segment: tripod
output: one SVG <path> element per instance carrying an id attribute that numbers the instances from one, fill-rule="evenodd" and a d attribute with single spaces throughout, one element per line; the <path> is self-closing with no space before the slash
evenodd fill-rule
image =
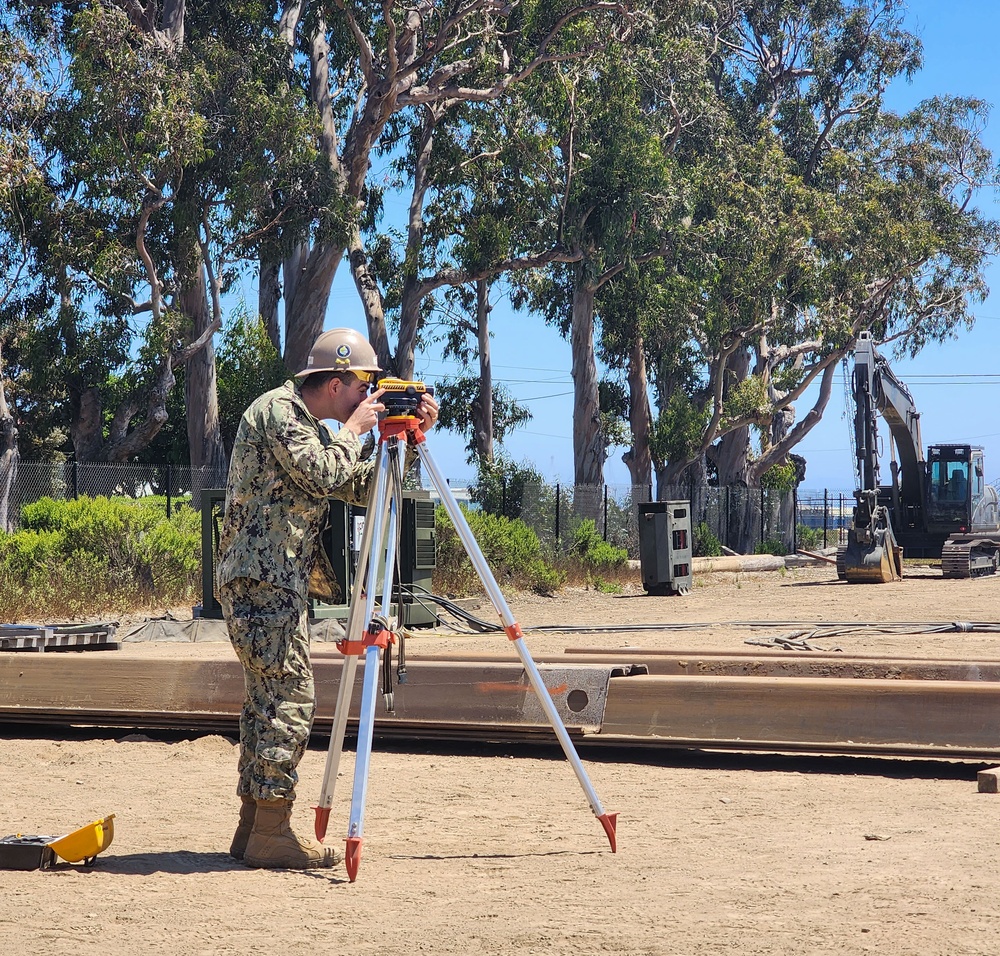
<path id="1" fill-rule="evenodd" d="M 428 451 L 419 418 L 406 415 L 389 415 L 379 422 L 379 452 L 374 485 L 371 489 L 355 579 L 364 582 L 364 591 L 353 590 L 344 638 L 337 645 L 344 658 L 320 799 L 316 807 L 315 834 L 322 843 L 326 835 L 359 656 L 365 656 L 352 800 L 346 841 L 345 864 L 351 883 L 356 879 L 362 851 L 365 806 L 371 756 L 380 659 L 384 652 L 388 672 L 392 644 L 396 642 L 390 622 L 393 571 L 398 544 L 402 490 L 401 446 L 413 445 L 435 488 L 515 648 L 531 684 L 594 813 L 598 817 L 615 853 L 617 814 L 605 812 L 524 641 L 522 631 L 511 612 L 455 498 Z M 375 609 L 380 557 L 385 555 L 380 609 Z M 387 709 L 393 710 L 389 678 L 384 684 Z"/>

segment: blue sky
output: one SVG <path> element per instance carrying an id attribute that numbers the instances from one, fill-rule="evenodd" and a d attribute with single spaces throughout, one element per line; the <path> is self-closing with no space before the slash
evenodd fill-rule
<path id="1" fill-rule="evenodd" d="M 924 443 L 967 441 L 985 446 L 988 481 L 1000 480 L 1000 418 L 996 415 L 1000 384 L 1000 263 L 993 261 L 986 276 L 992 292 L 986 303 L 975 308 L 977 319 L 974 329 L 943 345 L 929 345 L 917 359 L 893 361 L 893 370 L 910 388 L 920 413 Z M 573 480 L 571 357 L 568 344 L 535 318 L 514 313 L 501 301 L 492 312 L 494 374 L 535 417 L 505 442 L 505 450 L 516 460 L 530 460 L 549 481 Z M 997 69 L 997 50 L 1000 45 L 1000 0 L 910 0 L 907 24 L 924 42 L 924 68 L 911 84 L 899 83 L 891 90 L 890 107 L 903 112 L 933 94 L 972 95 L 986 99 L 995 108 L 984 139 L 1000 161 L 1000 73 Z M 851 424 L 844 415 L 843 376 L 839 374 L 824 418 L 795 450 L 808 460 L 804 488 L 849 491 L 854 488 Z M 344 325 L 366 327 L 346 263 L 339 271 L 331 297 L 326 328 Z M 460 437 L 435 430 L 428 446 L 442 472 L 455 484 L 471 476 Z M 416 374 L 429 383 L 459 370 L 428 351 L 417 355 Z M 630 480 L 619 449 L 613 449 L 604 469 L 609 485 L 627 486 Z M 1000 218 L 1000 197 L 991 193 L 978 197 L 979 205 L 992 216 Z M 812 401 L 798 404 L 802 415 Z"/>

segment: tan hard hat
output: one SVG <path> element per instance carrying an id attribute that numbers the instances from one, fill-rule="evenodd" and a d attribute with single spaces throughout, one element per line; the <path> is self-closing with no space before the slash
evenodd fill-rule
<path id="1" fill-rule="evenodd" d="M 296 373 L 296 377 L 302 377 L 316 372 L 333 371 L 362 371 L 377 372 L 381 371 L 374 349 L 365 337 L 355 330 L 347 328 L 339 328 L 326 331 L 318 337 L 309 353 L 306 368 Z"/>

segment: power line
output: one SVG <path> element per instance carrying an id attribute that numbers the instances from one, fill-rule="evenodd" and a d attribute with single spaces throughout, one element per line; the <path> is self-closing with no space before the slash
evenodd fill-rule
<path id="1" fill-rule="evenodd" d="M 561 397 L 574 394 L 572 390 L 570 391 L 562 392 L 549 395 L 537 396 L 529 398 L 516 398 L 515 400 L 519 402 L 525 402 L 538 401 L 546 399 Z"/>

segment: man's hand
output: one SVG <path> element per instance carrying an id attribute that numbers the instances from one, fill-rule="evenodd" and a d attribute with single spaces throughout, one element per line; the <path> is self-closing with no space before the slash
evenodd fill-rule
<path id="1" fill-rule="evenodd" d="M 385 406 L 381 403 L 380 398 L 385 390 L 379 389 L 362 399 L 343 426 L 352 431 L 361 438 L 377 426 L 379 413 L 385 410 Z"/>
<path id="2" fill-rule="evenodd" d="M 416 414 L 421 420 L 420 426 L 421 430 L 425 433 L 431 429 L 437 421 L 439 414 L 439 405 L 433 396 L 425 392 L 422 397 L 421 401 L 416 410 Z"/>

